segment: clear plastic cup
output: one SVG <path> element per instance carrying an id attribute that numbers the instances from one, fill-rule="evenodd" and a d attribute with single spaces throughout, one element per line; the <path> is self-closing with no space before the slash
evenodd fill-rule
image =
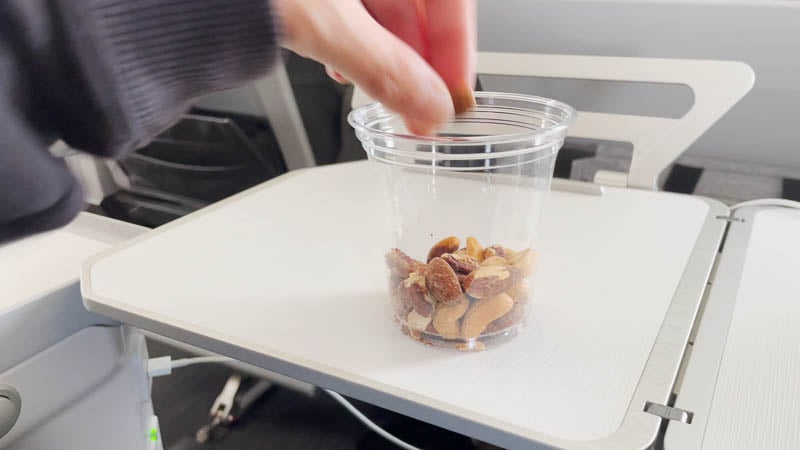
<path id="1" fill-rule="evenodd" d="M 537 226 L 542 215 L 543 204 L 550 187 L 556 156 L 564 141 L 567 129 L 574 121 L 577 112 L 569 105 L 545 98 L 505 93 L 478 92 L 474 109 L 455 118 L 442 126 L 435 137 L 410 135 L 400 116 L 375 103 L 358 108 L 350 113 L 349 120 L 369 157 L 384 174 L 388 217 L 386 254 L 389 294 L 396 325 L 406 335 L 428 345 L 471 351 L 481 350 L 513 338 L 525 321 L 527 306 L 531 300 L 536 262 Z"/>

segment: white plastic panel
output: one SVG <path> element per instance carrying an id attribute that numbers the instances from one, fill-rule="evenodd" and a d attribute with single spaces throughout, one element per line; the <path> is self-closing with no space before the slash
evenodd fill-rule
<path id="1" fill-rule="evenodd" d="M 19 391 L 23 404 L 22 413 L 10 433 L 0 440 L 0 447 L 43 423 L 51 415 L 70 406 L 110 376 L 122 351 L 122 340 L 118 327 L 90 327 L 79 332 L 9 370 L 0 374 L 0 383 L 10 385 Z"/>
<path id="2" fill-rule="evenodd" d="M 518 339 L 491 351 L 478 354 L 449 353 L 420 346 L 396 331 L 391 322 L 384 277 L 381 209 L 383 181 L 362 162 L 299 172 L 165 227 L 86 264 L 82 287 L 89 309 L 189 343 L 361 397 L 377 392 L 429 407 L 448 415 L 467 418 L 520 436 L 539 434 L 573 441 L 592 441 L 612 435 L 620 427 L 671 301 L 710 209 L 708 201 L 691 197 L 611 188 L 602 197 L 553 192 L 542 224 L 541 269 L 529 328 Z M 427 414 L 422 419 L 453 427 L 452 420 Z"/>
<path id="3" fill-rule="evenodd" d="M 800 449 L 800 311 L 800 234 L 800 210 L 773 208 L 767 209 L 747 208 L 741 216 L 746 222 L 732 224 L 676 405 L 694 413 L 693 424 L 670 423 L 666 438 L 667 450 L 701 449 L 705 450 Z"/>
<path id="4" fill-rule="evenodd" d="M 0 296 L 0 316 L 7 309 L 13 307 L 78 278 L 82 262 L 92 255 L 110 247 L 106 243 L 76 234 L 67 230 L 57 230 L 0 246 L 0 288 L 3 292 Z"/>
<path id="5" fill-rule="evenodd" d="M 92 214 L 82 213 L 71 223 L 62 229 L 30 237 L 0 246 L 0 342 L 16 342 L 4 347 L 0 353 L 0 372 L 4 372 L 24 360 L 49 347 L 86 326 L 101 324 L 112 324 L 110 320 L 87 312 L 82 306 L 78 283 L 81 265 L 88 257 L 117 243 L 143 232 L 145 228 Z"/>
<path id="6" fill-rule="evenodd" d="M 8 450 L 56 450 L 69 449 L 92 450 L 145 450 L 149 439 L 146 419 L 153 414 L 149 391 L 149 382 L 145 370 L 147 354 L 143 336 L 135 330 L 128 330 L 124 342 L 121 327 L 92 327 L 77 333 L 6 374 L 0 374 L 0 383 L 9 383 L 19 389 L 23 400 L 22 416 L 7 438 L 0 439 L 0 448 Z"/>

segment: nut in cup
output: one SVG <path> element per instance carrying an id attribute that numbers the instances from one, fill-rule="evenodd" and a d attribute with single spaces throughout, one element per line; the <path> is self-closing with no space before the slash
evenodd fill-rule
<path id="1" fill-rule="evenodd" d="M 348 118 L 374 167 L 384 173 L 388 222 L 385 263 L 387 267 L 389 297 L 395 322 L 400 330 L 413 339 L 429 345 L 468 351 L 482 350 L 513 338 L 524 323 L 532 298 L 537 256 L 537 228 L 552 178 L 556 156 L 576 115 L 574 108 L 558 101 L 539 97 L 506 93 L 476 92 L 476 107 L 444 124 L 435 136 L 418 136 L 410 134 L 400 116 L 375 103 L 355 109 Z"/>

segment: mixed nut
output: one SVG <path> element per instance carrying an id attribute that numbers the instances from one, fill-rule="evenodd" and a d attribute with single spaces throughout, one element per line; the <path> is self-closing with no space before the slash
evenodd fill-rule
<path id="1" fill-rule="evenodd" d="M 535 268 L 536 252 L 531 248 L 516 251 L 497 245 L 485 248 L 473 237 L 467 238 L 465 247 L 461 248 L 460 239 L 452 236 L 439 241 L 430 249 L 425 263 L 412 258 L 399 249 L 391 249 L 386 255 L 386 262 L 390 272 L 390 290 L 395 315 L 405 333 L 415 339 L 427 342 L 426 338 L 450 341 L 458 348 L 473 350 L 484 348 L 480 342 L 475 343 L 475 339 L 501 332 L 520 323 L 529 294 L 527 280 Z"/>

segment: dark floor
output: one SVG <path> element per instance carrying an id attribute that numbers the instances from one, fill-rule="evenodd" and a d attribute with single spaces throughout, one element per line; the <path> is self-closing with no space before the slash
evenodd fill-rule
<path id="1" fill-rule="evenodd" d="M 196 431 L 209 420 L 208 411 L 232 370 L 226 366 L 217 364 L 205 364 L 177 369 L 171 375 L 153 379 L 152 395 L 155 411 L 159 418 L 166 450 L 388 450 L 397 448 L 369 430 L 340 405 L 320 390 L 313 398 L 279 386 L 268 391 L 236 425 L 223 431 L 218 438 L 204 445 L 193 443 Z M 356 406 L 378 424 L 402 439 L 427 450 L 476 450 L 469 438 L 360 402 L 353 401 Z M 170 355 L 174 359 L 190 356 L 183 351 L 149 340 L 150 357 Z"/>

